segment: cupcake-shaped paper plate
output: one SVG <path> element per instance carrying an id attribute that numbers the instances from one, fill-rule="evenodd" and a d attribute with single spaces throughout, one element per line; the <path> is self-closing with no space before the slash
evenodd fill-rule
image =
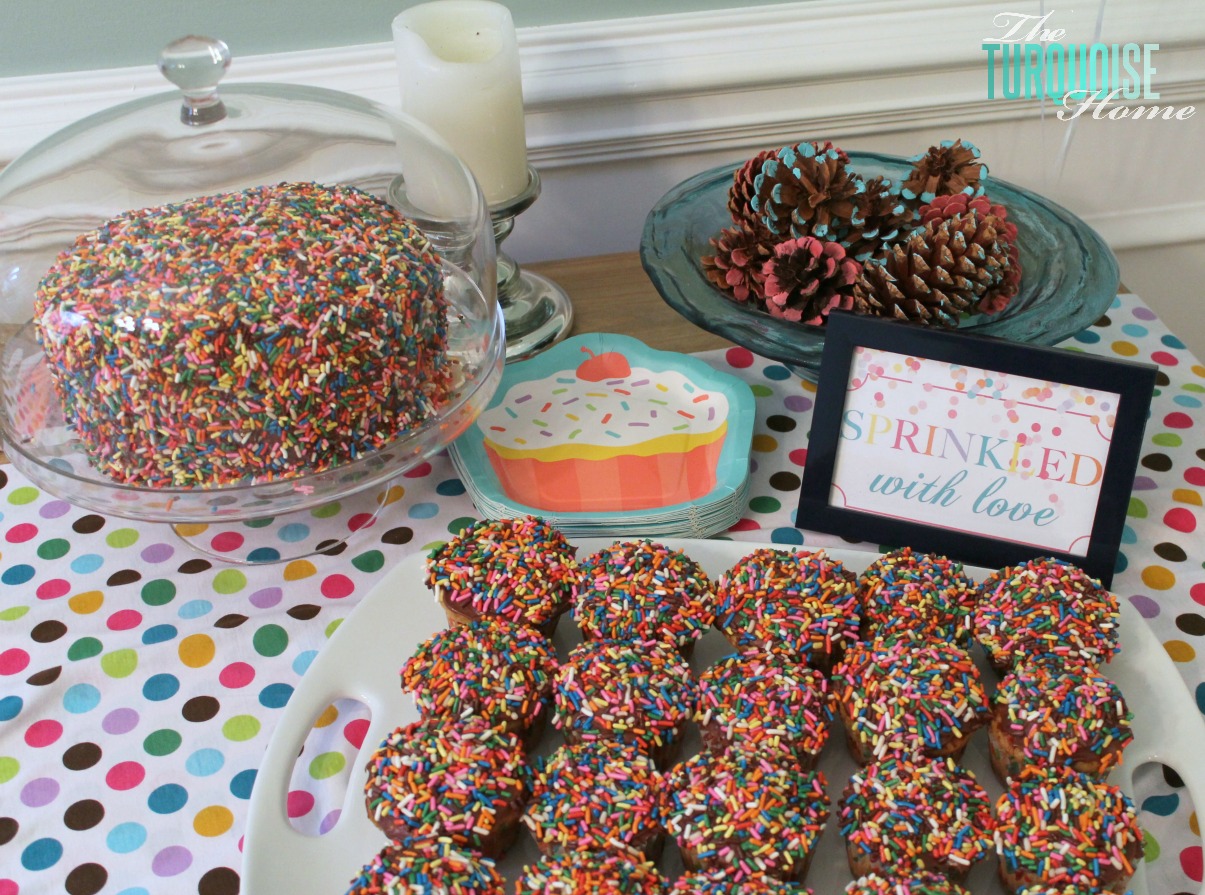
<path id="1" fill-rule="evenodd" d="M 452 448 L 452 457 L 479 512 L 492 519 L 531 513 L 546 518 L 571 535 L 649 534 L 703 537 L 727 529 L 741 517 L 748 485 L 749 457 L 755 409 L 749 385 L 696 358 L 679 353 L 653 350 L 637 339 L 616 334 L 594 333 L 572 338 L 531 359 L 507 366 L 494 400 Z"/>

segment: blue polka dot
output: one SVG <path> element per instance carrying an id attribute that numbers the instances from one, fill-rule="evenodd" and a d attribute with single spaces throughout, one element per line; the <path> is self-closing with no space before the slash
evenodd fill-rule
<path id="1" fill-rule="evenodd" d="M 798 528 L 782 528 L 774 529 L 771 534 L 771 543 L 782 544 L 800 545 L 804 543 L 804 538 L 802 533 Z"/>
<path id="2" fill-rule="evenodd" d="M 256 769 L 248 769 L 235 775 L 230 782 L 230 791 L 237 798 L 246 800 L 250 798 L 252 789 L 256 778 Z"/>
<path id="3" fill-rule="evenodd" d="M 183 619 L 194 619 L 202 617 L 213 611 L 213 604 L 209 601 L 202 599 L 198 599 L 187 602 L 179 608 L 178 613 L 179 617 Z"/>
<path id="4" fill-rule="evenodd" d="M 1131 337 L 1140 339 L 1148 335 L 1149 331 L 1147 327 L 1140 324 L 1132 323 L 1128 323 L 1121 327 L 1122 332 Z"/>
<path id="5" fill-rule="evenodd" d="M 1186 346 L 1180 339 L 1170 334 L 1166 334 L 1161 337 L 1161 341 L 1164 346 L 1174 349 L 1183 350 Z"/>
<path id="6" fill-rule="evenodd" d="M 168 624 L 161 624 L 149 628 L 144 631 L 142 635 L 142 640 L 143 644 L 148 645 L 170 641 L 177 636 L 178 631 L 175 626 Z"/>
<path id="7" fill-rule="evenodd" d="M 436 503 L 428 502 L 421 502 L 412 506 L 409 511 L 409 517 L 417 519 L 428 519 L 433 518 L 439 513 L 439 508 Z"/>
<path id="8" fill-rule="evenodd" d="M 1128 525 L 1124 525 L 1121 537 L 1121 543 L 1128 544 L 1136 544 L 1138 540 L 1136 532 Z"/>
<path id="9" fill-rule="evenodd" d="M 169 814 L 178 811 L 184 807 L 188 800 L 188 792 L 183 786 L 173 783 L 161 785 L 149 794 L 147 802 L 149 809 L 158 814 Z"/>
<path id="10" fill-rule="evenodd" d="M 63 706 L 66 711 L 72 714 L 82 714 L 92 710 L 100 703 L 101 695 L 98 688 L 88 683 L 81 683 L 70 686 L 63 696 Z"/>
<path id="11" fill-rule="evenodd" d="M 1174 793 L 1163 795 L 1145 798 L 1141 805 L 1141 810 L 1163 817 L 1173 816 L 1179 805 L 1179 795 Z"/>
<path id="12" fill-rule="evenodd" d="M 148 890 L 142 887 L 131 887 L 123 890 L 116 895 L 149 895 Z"/>
<path id="13" fill-rule="evenodd" d="M 70 566 L 71 570 L 77 574 L 88 574 L 101 568 L 104 563 L 104 559 L 101 555 L 95 554 L 84 554 L 72 560 Z"/>
<path id="14" fill-rule="evenodd" d="M 315 650 L 308 650 L 299 654 L 294 660 L 292 664 L 293 671 L 301 676 L 310 666 L 319 653 Z"/>
<path id="15" fill-rule="evenodd" d="M 293 686 L 283 683 L 275 683 L 267 686 L 260 692 L 259 701 L 264 707 L 272 709 L 282 708 L 286 705 L 294 691 Z"/>
<path id="16" fill-rule="evenodd" d="M 1128 566 L 1128 559 L 1124 553 L 1119 552 L 1115 561 L 1115 573 L 1122 573 Z"/>
<path id="17" fill-rule="evenodd" d="M 1195 699 L 1198 709 L 1205 715 L 1205 683 L 1200 683 L 1195 690 Z"/>
<path id="18" fill-rule="evenodd" d="M 1085 344 L 1094 344 L 1100 342 L 1102 336 L 1095 331 L 1087 329 L 1073 335 L 1075 340 Z"/>
<path id="19" fill-rule="evenodd" d="M 9 585 L 18 585 L 26 583 L 33 578 L 35 574 L 35 570 L 31 565 L 25 564 L 17 564 L 6 569 L 0 577 L 0 582 Z"/>
<path id="20" fill-rule="evenodd" d="M 106 844 L 110 851 L 119 854 L 131 853 L 141 847 L 147 839 L 147 832 L 144 826 L 136 822 L 125 822 L 113 828 L 106 838 Z"/>
<path id="21" fill-rule="evenodd" d="M 309 537 L 310 531 L 309 526 L 302 523 L 290 523 L 283 526 L 278 533 L 278 537 L 283 541 L 289 543 L 293 543 L 302 541 Z"/>
<path id="22" fill-rule="evenodd" d="M 1188 395 L 1177 395 L 1173 397 L 1173 402 L 1180 406 L 1193 409 L 1202 407 L 1201 400 Z"/>
<path id="23" fill-rule="evenodd" d="M 23 701 L 21 697 L 12 695 L 0 699 L 0 721 L 8 721 L 17 717 L 20 713 L 23 707 Z"/>
<path id="24" fill-rule="evenodd" d="M 1113 300 L 1111 304 L 1111 309 L 1117 309 L 1122 306 L 1122 302 L 1120 296 L 1116 296 Z"/>
<path id="25" fill-rule="evenodd" d="M 33 841 L 24 849 L 21 855 L 21 863 L 26 870 L 35 871 L 45 870 L 55 865 L 63 855 L 63 845 L 56 839 L 47 837 Z"/>
<path id="26" fill-rule="evenodd" d="M 763 371 L 764 377 L 773 381 L 785 381 L 793 376 L 789 369 L 781 365 L 769 365 Z"/>
<path id="27" fill-rule="evenodd" d="M 466 489 L 463 483 L 460 479 L 450 479 L 440 482 L 435 489 L 438 495 L 450 497 L 459 496 L 465 493 Z"/>
<path id="28" fill-rule="evenodd" d="M 247 554 L 247 561 L 253 563 L 269 563 L 278 561 L 280 558 L 280 552 L 274 548 L 268 547 L 259 547 Z"/>
<path id="29" fill-rule="evenodd" d="M 203 777 L 211 775 L 217 772 L 224 766 L 225 760 L 223 753 L 218 750 L 210 748 L 205 748 L 196 751 L 187 757 L 185 764 L 186 769 L 192 776 Z"/>
<path id="30" fill-rule="evenodd" d="M 154 675 L 147 679 L 143 686 L 143 697 L 150 701 L 163 701 L 172 697 L 179 691 L 180 684 L 177 678 L 168 672 Z"/>

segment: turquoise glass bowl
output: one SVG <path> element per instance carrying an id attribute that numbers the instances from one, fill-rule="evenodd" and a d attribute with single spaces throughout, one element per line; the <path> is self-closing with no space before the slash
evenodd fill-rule
<path id="1" fill-rule="evenodd" d="M 751 305 L 739 303 L 714 287 L 705 277 L 700 258 L 715 253 L 709 241 L 732 223 L 726 204 L 734 172 L 744 161 L 707 170 L 675 186 L 656 203 L 647 217 L 641 243 L 641 261 L 654 286 L 668 304 L 693 323 L 769 359 L 779 361 L 804 378 L 817 380 L 825 329 L 777 319 Z M 994 177 L 984 181 L 988 197 L 1007 208 L 1010 221 L 1017 223 L 1022 275 L 1020 291 L 1005 310 L 993 316 L 976 315 L 962 321 L 959 331 L 1038 345 L 1053 345 L 1086 328 L 1102 316 L 1118 292 L 1119 276 L 1116 259 L 1098 234 L 1065 208 L 1029 191 Z M 851 169 L 866 177 L 881 175 L 898 182 L 907 177 L 913 162 L 900 157 L 849 151 Z"/>

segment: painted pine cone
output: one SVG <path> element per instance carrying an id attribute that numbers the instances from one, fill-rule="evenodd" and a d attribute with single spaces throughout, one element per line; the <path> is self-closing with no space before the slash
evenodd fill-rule
<path id="1" fill-rule="evenodd" d="M 733 175 L 733 182 L 729 190 L 727 206 L 734 224 L 739 227 L 743 225 L 758 233 L 766 243 L 772 241 L 770 233 L 752 207 L 752 201 L 755 195 L 754 180 L 761 171 L 764 162 L 776 157 L 776 150 L 763 150 L 736 169 Z"/>
<path id="2" fill-rule="evenodd" d="M 909 176 L 902 185 L 903 198 L 928 203 L 938 196 L 967 192 L 976 195 L 982 192 L 981 182 L 986 175 L 986 166 L 979 161 L 980 152 L 974 145 L 956 140 L 945 141 L 912 159 L 914 166 Z"/>
<path id="3" fill-rule="evenodd" d="M 715 255 L 701 257 L 703 271 L 708 281 L 740 302 L 752 301 L 760 304 L 764 294 L 764 280 L 763 265 L 772 253 L 770 247 L 762 241 L 762 236 L 747 225 L 740 225 L 722 230 L 720 236 L 711 238 L 710 243 L 715 250 Z"/>
<path id="4" fill-rule="evenodd" d="M 863 180 L 846 170 L 848 156 L 827 144 L 800 143 L 783 149 L 762 164 L 761 172 L 754 178 L 754 193 L 750 200 L 751 207 L 767 230 L 780 239 L 811 237 L 829 240 L 840 238 L 849 228 L 856 209 L 854 197 L 864 190 Z"/>
<path id="5" fill-rule="evenodd" d="M 820 240 L 813 237 L 802 237 L 781 242 L 775 246 L 772 255 L 763 266 L 766 310 L 774 317 L 814 325 L 822 324 L 832 309 L 850 310 L 854 305 L 853 287 L 861 266 L 846 254 L 844 247 L 837 242 Z"/>
<path id="6" fill-rule="evenodd" d="M 917 224 L 917 211 L 901 197 L 899 188 L 884 177 L 878 176 L 864 181 L 864 190 L 855 197 L 855 212 L 849 229 L 841 241 L 846 247 L 849 255 L 860 261 L 865 261 L 889 243 L 906 235 Z"/>

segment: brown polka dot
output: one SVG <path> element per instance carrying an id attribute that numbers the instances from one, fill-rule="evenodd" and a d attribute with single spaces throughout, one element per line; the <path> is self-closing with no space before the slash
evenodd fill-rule
<path id="1" fill-rule="evenodd" d="M 64 813 L 64 823 L 70 830 L 81 831 L 90 829 L 100 823 L 105 814 L 104 805 L 93 799 L 84 799 L 74 803 L 68 807 Z"/>
<path id="2" fill-rule="evenodd" d="M 198 882 L 198 895 L 239 895 L 241 883 L 238 873 L 231 868 L 223 867 L 216 867 L 204 873 Z"/>
<path id="3" fill-rule="evenodd" d="M 321 610 L 319 606 L 312 604 L 300 604 L 287 610 L 287 614 L 292 618 L 303 621 L 309 620 L 317 616 Z"/>
<path id="4" fill-rule="evenodd" d="M 125 569 L 117 571 L 107 579 L 107 585 L 111 587 L 119 586 L 136 582 L 141 580 L 141 574 L 135 570 L 129 569 Z"/>
<path id="5" fill-rule="evenodd" d="M 100 530 L 105 524 L 105 519 L 101 516 L 93 514 L 89 514 L 76 520 L 72 525 L 74 531 L 81 534 L 89 534 Z"/>
<path id="6" fill-rule="evenodd" d="M 1107 314 L 1100 317 L 1093 325 L 1099 327 L 1108 327 L 1112 325 L 1112 322 L 1109 316 Z"/>
<path id="7" fill-rule="evenodd" d="M 105 868 L 99 864 L 92 863 L 80 864 L 70 871 L 64 883 L 65 891 L 71 895 L 95 895 L 103 889 L 108 880 L 108 874 Z"/>
<path id="8" fill-rule="evenodd" d="M 793 492 L 798 490 L 801 486 L 801 479 L 793 473 L 782 471 L 772 475 L 769 481 L 771 486 L 775 489 L 780 491 Z"/>
<path id="9" fill-rule="evenodd" d="M 60 677 L 62 669 L 61 666 L 55 666 L 50 668 L 42 670 L 31 675 L 26 679 L 26 683 L 32 686 L 45 686 L 54 683 Z"/>
<path id="10" fill-rule="evenodd" d="M 1157 453 L 1152 453 L 1141 458 L 1141 465 L 1146 468 L 1159 472 L 1164 472 L 1170 470 L 1173 465 L 1171 458 L 1165 454 Z"/>
<path id="11" fill-rule="evenodd" d="M 63 765 L 69 770 L 77 771 L 91 768 L 99 762 L 102 756 L 102 750 L 97 744 L 89 742 L 82 742 L 70 746 L 63 754 Z"/>
<path id="12" fill-rule="evenodd" d="M 1184 562 L 1187 558 L 1187 554 L 1179 545 L 1169 542 L 1165 542 L 1156 545 L 1153 549 L 1157 556 L 1165 560 L 1171 562 Z"/>
<path id="13" fill-rule="evenodd" d="M 207 570 L 212 567 L 210 562 L 206 560 L 198 558 L 194 558 L 186 561 L 177 570 L 183 574 L 196 574 Z"/>
<path id="14" fill-rule="evenodd" d="M 342 553 L 347 549 L 347 545 L 345 541 L 338 541 L 328 539 L 320 542 L 315 548 L 318 553 L 329 556 L 336 556 Z"/>
<path id="15" fill-rule="evenodd" d="M 1167 765 L 1161 765 L 1163 777 L 1166 783 L 1170 786 L 1177 788 L 1182 788 L 1184 784 L 1183 780 L 1175 769 Z"/>
<path id="16" fill-rule="evenodd" d="M 220 708 L 219 700 L 211 696 L 199 696 L 189 699 L 184 705 L 181 711 L 184 719 L 193 722 L 206 722 L 216 716 Z"/>
<path id="17" fill-rule="evenodd" d="M 1205 617 L 1196 613 L 1184 613 L 1176 617 L 1176 626 L 1185 633 L 1194 636 L 1205 636 Z"/>
<path id="18" fill-rule="evenodd" d="M 1170 379 L 1165 371 L 1159 369 L 1156 374 L 1155 380 L 1156 386 L 1165 387 L 1170 385 Z"/>
<path id="19" fill-rule="evenodd" d="M 6 473 L 2 470 L 0 470 L 0 489 L 6 486 L 8 482 L 8 478 Z"/>
<path id="20" fill-rule="evenodd" d="M 407 527 L 396 527 L 387 531 L 382 535 L 381 540 L 383 543 L 397 545 L 409 543 L 413 538 L 413 531 Z"/>
<path id="21" fill-rule="evenodd" d="M 231 613 L 223 616 L 214 623 L 216 628 L 228 629 L 232 629 L 241 625 L 247 621 L 247 617 L 244 615 Z"/>
<path id="22" fill-rule="evenodd" d="M 14 839 L 19 829 L 19 823 L 15 818 L 7 817 L 0 817 L 0 845 L 4 845 Z"/>
<path id="23" fill-rule="evenodd" d="M 33 628 L 31 632 L 31 637 L 35 642 L 44 643 L 50 643 L 60 638 L 66 634 L 68 629 L 66 625 L 60 621 L 54 620 L 49 620 L 40 623 Z"/>
<path id="24" fill-rule="evenodd" d="M 797 421 L 793 418 L 789 416 L 776 414 L 768 417 L 766 421 L 767 427 L 773 431 L 782 433 L 791 432 L 797 427 Z"/>

